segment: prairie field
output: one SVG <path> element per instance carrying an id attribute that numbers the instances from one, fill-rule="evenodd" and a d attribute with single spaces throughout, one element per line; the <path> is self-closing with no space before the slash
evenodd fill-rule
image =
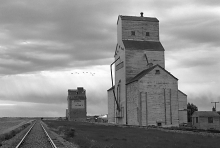
<path id="1" fill-rule="evenodd" d="M 0 118 L 0 134 L 4 133 L 8 131 L 12 128 L 20 125 L 21 124 L 22 124 L 27 121 L 27 119 L 21 118 Z"/>
<path id="2" fill-rule="evenodd" d="M 220 136 L 213 136 L 210 134 L 206 135 L 206 134 L 202 135 L 197 133 L 189 132 L 183 132 L 181 133 L 155 129 L 151 128 L 129 127 L 112 126 L 108 125 L 98 124 L 83 122 L 61 121 L 55 121 L 48 120 L 44 121 L 48 126 L 50 128 L 54 131 L 62 136 L 63 138 L 80 146 L 80 148 L 89 148 L 87 147 L 96 148 L 208 148 L 206 147 L 213 148 L 219 148 L 220 144 L 220 139 L 219 141 Z"/>

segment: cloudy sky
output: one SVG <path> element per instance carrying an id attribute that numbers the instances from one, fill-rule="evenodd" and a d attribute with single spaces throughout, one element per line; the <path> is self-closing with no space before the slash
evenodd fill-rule
<path id="1" fill-rule="evenodd" d="M 183 1 L 173 0 L 108 0 L 41 0 L 0 0 L 0 117 L 7 116 L 65 116 L 65 110 L 67 107 L 67 90 L 82 86 L 87 90 L 87 95 L 88 115 L 107 114 L 107 89 L 111 87 L 110 70 L 110 65 L 113 61 L 113 57 L 116 44 L 116 34 L 117 36 L 116 24 L 118 15 L 140 16 L 140 12 L 144 12 L 144 16 L 153 17 L 157 17 L 160 22 L 160 40 L 166 51 L 165 56 L 166 69 L 179 79 L 179 89 L 188 95 L 188 102 L 193 103 L 201 110 L 211 110 L 212 106 L 211 101 L 220 101 L 220 1 L 216 0 L 203 1 L 199 0 L 187 0 Z M 220 110 L 220 104 L 217 104 L 217 110 Z"/>

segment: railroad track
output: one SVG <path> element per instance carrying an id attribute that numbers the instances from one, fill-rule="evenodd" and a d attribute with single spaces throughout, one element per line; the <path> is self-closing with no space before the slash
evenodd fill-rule
<path id="1" fill-rule="evenodd" d="M 45 129 L 41 122 L 42 121 L 36 121 L 31 127 L 22 139 L 18 144 L 16 147 L 17 148 L 58 148 L 55 144 L 53 140 L 51 138 L 48 133 Z"/>

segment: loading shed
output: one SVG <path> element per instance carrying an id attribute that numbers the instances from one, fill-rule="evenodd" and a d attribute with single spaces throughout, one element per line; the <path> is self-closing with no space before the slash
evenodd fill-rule
<path id="1" fill-rule="evenodd" d="M 213 111 L 195 111 L 192 116 L 192 126 L 197 128 L 200 129 L 204 129 L 206 130 L 211 129 L 220 130 L 220 116 L 217 112 Z"/>

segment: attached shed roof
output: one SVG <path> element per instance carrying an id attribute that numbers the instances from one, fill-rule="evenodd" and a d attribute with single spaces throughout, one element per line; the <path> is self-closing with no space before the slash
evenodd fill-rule
<path id="1" fill-rule="evenodd" d="M 192 116 L 193 117 L 220 117 L 220 116 L 217 112 L 213 111 L 195 111 Z"/>
<path id="2" fill-rule="evenodd" d="M 186 94 L 179 90 L 178 89 L 179 92 L 186 96 L 188 96 Z"/>
<path id="3" fill-rule="evenodd" d="M 120 16 L 122 20 L 126 20 L 137 21 L 146 21 L 155 22 L 159 22 L 159 20 L 157 18 L 153 17 L 147 17 L 133 16 L 125 16 L 119 15 L 119 18 Z"/>
<path id="4" fill-rule="evenodd" d="M 149 68 L 144 70 L 128 81 L 126 85 L 131 83 L 135 81 L 137 81 L 143 77 L 151 71 L 156 67 L 158 66 L 159 67 L 167 73 L 177 80 L 179 80 L 169 72 L 159 65 L 157 65 L 159 64 L 155 65 Z"/>
<path id="5" fill-rule="evenodd" d="M 123 40 L 123 43 L 125 47 L 125 49 L 129 49 L 140 50 L 157 51 L 164 51 L 164 49 L 161 43 L 160 42 L 152 41 L 144 41 L 128 40 Z"/>
<path id="6" fill-rule="evenodd" d="M 109 91 L 113 90 L 115 86 L 112 87 L 106 91 Z"/>

